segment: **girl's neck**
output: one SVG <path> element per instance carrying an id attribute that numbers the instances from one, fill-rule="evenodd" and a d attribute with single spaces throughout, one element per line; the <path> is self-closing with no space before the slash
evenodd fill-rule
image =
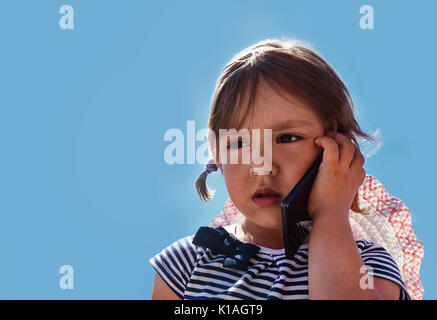
<path id="1" fill-rule="evenodd" d="M 284 247 L 283 238 L 283 234 L 282 229 L 269 229 L 256 225 L 249 220 L 245 219 L 236 227 L 236 234 L 242 241 L 252 243 L 256 245 L 273 249 L 281 249 Z"/>
<path id="2" fill-rule="evenodd" d="M 235 227 L 235 234 L 241 241 L 246 242 L 252 243 L 256 245 L 268 248 L 275 249 L 284 249 L 283 234 L 283 229 L 268 229 L 253 223 L 249 220 L 245 219 Z M 305 240 L 304 239 L 304 244 L 309 242 L 309 234 Z"/>

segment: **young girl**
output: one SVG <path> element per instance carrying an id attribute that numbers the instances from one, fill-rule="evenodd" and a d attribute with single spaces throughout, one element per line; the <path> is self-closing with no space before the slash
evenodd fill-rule
<path id="1" fill-rule="evenodd" d="M 273 39 L 259 42 L 236 55 L 224 69 L 217 83 L 212 103 L 208 127 L 215 135 L 209 137 L 210 150 L 214 156 L 194 184 L 202 200 L 209 200 L 212 195 L 205 184 L 208 173 L 221 169 L 232 203 L 244 217 L 235 223 L 224 227 L 201 227 L 197 233 L 175 242 L 149 260 L 157 272 L 151 299 L 410 299 L 397 264 L 386 249 L 364 239 L 354 239 L 349 217 L 350 211 L 366 214 L 358 205 L 358 189 L 365 179 L 364 158 L 360 151 L 356 136 L 370 140 L 374 139 L 362 131 L 354 117 L 352 101 L 348 90 L 338 75 L 320 55 L 307 45 L 299 42 Z M 323 157 L 308 202 L 308 211 L 312 219 L 310 232 L 291 260 L 285 257 L 280 204 L 323 149 Z M 260 146 L 260 157 L 267 160 L 266 153 L 271 152 L 271 163 L 266 166 L 252 158 L 250 163 L 234 163 L 230 160 L 234 155 L 240 160 L 244 149 L 254 147 L 250 141 L 229 135 L 224 141 L 219 139 L 219 129 L 242 129 L 271 129 L 271 149 Z"/>

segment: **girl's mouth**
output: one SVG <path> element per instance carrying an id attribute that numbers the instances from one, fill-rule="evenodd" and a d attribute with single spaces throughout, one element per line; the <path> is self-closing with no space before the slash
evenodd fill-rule
<path id="1" fill-rule="evenodd" d="M 264 187 L 262 187 L 257 189 L 257 190 L 252 197 L 252 200 L 257 206 L 264 207 L 279 205 L 282 199 L 282 195 L 270 188 Z"/>
<path id="2" fill-rule="evenodd" d="M 276 205 L 281 203 L 281 196 L 272 196 L 267 195 L 265 196 L 261 196 L 253 197 L 252 200 L 255 204 L 261 207 L 275 206 Z"/>

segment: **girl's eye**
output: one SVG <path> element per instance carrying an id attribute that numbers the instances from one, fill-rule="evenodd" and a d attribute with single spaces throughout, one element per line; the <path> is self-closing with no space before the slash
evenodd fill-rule
<path id="1" fill-rule="evenodd" d="M 303 139 L 299 136 L 298 136 L 290 134 L 282 134 L 284 135 L 280 135 L 277 139 L 277 142 L 282 143 L 286 143 L 293 142 L 291 141 L 293 137 L 298 139 L 297 140 Z"/>
<path id="2" fill-rule="evenodd" d="M 231 142 L 227 145 L 227 149 L 241 149 L 239 148 L 246 146 L 242 144 L 245 144 L 245 141 L 241 140 L 235 140 Z"/>
<path id="3" fill-rule="evenodd" d="M 301 140 L 302 139 L 300 136 L 289 134 L 282 134 L 277 138 L 277 142 L 282 143 L 288 143 L 293 142 L 297 140 Z M 239 149 L 246 146 L 246 141 L 242 140 L 234 140 L 227 145 L 227 149 Z"/>

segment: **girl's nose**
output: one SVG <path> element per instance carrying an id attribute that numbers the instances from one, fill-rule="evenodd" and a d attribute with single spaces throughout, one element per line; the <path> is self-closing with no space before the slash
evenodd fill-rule
<path id="1" fill-rule="evenodd" d="M 250 175 L 253 176 L 266 175 L 270 175 L 274 176 L 276 175 L 278 170 L 276 165 L 274 164 L 273 163 L 271 168 L 266 168 L 258 166 L 260 165 L 256 166 L 252 165 L 250 168 Z"/>

